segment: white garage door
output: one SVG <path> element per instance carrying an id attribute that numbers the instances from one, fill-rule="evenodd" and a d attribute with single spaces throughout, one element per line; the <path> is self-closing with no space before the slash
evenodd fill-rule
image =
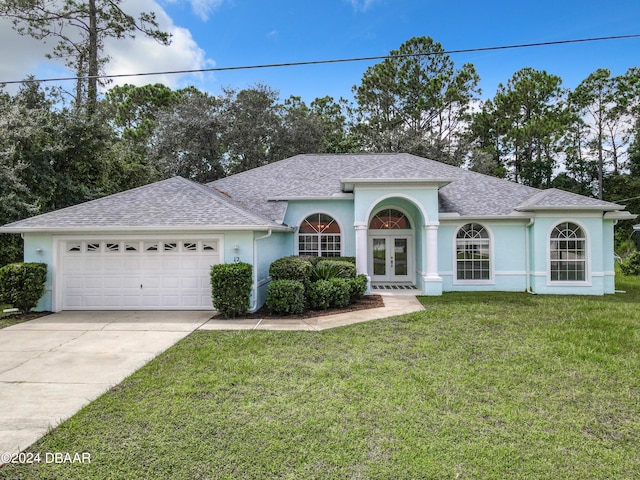
<path id="1" fill-rule="evenodd" d="M 218 240 L 195 239 L 185 240 L 98 240 L 66 241 L 61 244 L 62 310 L 101 309 L 121 310 L 133 309 L 211 309 L 210 267 L 220 262 Z"/>

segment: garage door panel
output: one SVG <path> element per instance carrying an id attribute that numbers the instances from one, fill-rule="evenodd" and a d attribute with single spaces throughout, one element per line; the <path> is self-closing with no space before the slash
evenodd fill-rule
<path id="1" fill-rule="evenodd" d="M 135 308 L 152 309 L 212 309 L 210 289 L 210 266 L 219 263 L 218 241 L 190 239 L 188 245 L 181 241 L 105 240 L 93 239 L 89 241 L 71 241 L 61 247 L 62 295 L 63 309 L 131 309 Z M 175 248 L 165 249 L 164 244 L 175 244 Z M 214 246 L 216 250 L 204 249 Z"/>

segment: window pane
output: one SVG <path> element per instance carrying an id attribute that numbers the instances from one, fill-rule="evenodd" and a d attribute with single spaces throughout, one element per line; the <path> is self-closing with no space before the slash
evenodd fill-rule
<path id="1" fill-rule="evenodd" d="M 456 251 L 457 265 L 456 272 L 458 280 L 491 280 L 491 270 L 489 236 L 487 231 L 481 224 L 471 223 L 463 226 L 459 229 L 456 235 Z"/>
<path id="2" fill-rule="evenodd" d="M 551 281 L 586 281 L 586 240 L 583 230 L 576 224 L 569 222 L 564 222 L 557 225 L 553 230 L 550 236 L 550 265 L 549 263 Z"/>
<path id="3" fill-rule="evenodd" d="M 299 227 L 298 244 L 299 255 L 326 256 L 340 256 L 341 252 L 341 241 L 340 228 L 335 219 L 328 215 L 319 213 L 308 216 Z"/>

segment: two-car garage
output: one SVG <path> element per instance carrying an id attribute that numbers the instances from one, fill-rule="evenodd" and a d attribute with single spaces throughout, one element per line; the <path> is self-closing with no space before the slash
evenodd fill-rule
<path id="1" fill-rule="evenodd" d="M 210 270 L 212 265 L 221 263 L 221 238 L 197 238 L 174 237 L 168 238 L 132 238 L 64 239 L 58 242 L 58 264 L 56 268 L 56 283 L 63 288 L 57 288 L 57 310 L 166 310 L 211 309 Z"/>

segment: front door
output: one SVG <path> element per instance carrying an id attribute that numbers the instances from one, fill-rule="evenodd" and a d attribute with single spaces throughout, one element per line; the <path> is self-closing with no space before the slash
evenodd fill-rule
<path id="1" fill-rule="evenodd" d="M 407 282 L 413 281 L 411 255 L 411 237 L 407 236 L 373 236 L 369 238 L 369 257 L 370 261 L 369 270 L 373 282 Z"/>

